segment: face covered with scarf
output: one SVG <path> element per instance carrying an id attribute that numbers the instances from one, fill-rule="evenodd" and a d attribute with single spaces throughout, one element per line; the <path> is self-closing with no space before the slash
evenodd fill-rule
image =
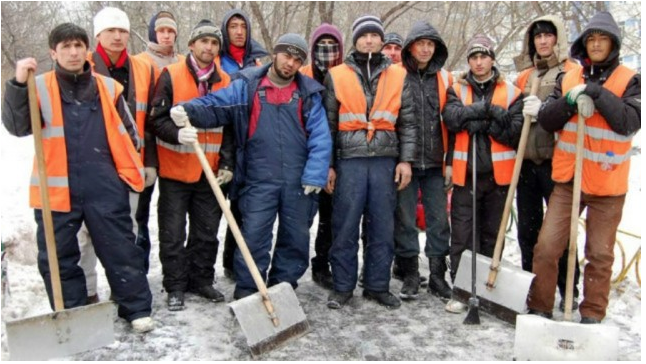
<path id="1" fill-rule="evenodd" d="M 321 37 L 316 44 L 315 55 L 315 63 L 317 68 L 323 72 L 337 65 L 341 64 L 341 57 L 339 49 L 339 44 L 334 38 L 330 37 Z"/>

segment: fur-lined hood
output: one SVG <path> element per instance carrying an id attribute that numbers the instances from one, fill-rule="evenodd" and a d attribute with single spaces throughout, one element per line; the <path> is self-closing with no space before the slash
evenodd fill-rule
<path id="1" fill-rule="evenodd" d="M 456 82 L 463 85 L 469 85 L 469 81 L 467 79 L 470 73 L 470 71 L 466 71 L 459 74 L 455 81 Z M 505 79 L 504 75 L 500 72 L 498 70 L 496 67 L 493 67 L 492 71 L 496 73 L 496 83 L 504 83 Z"/>
<path id="2" fill-rule="evenodd" d="M 514 63 L 518 72 L 534 66 L 533 61 L 535 50 L 533 46 L 533 39 L 531 36 L 531 31 L 535 23 L 542 21 L 549 22 L 553 24 L 557 30 L 557 42 L 554 47 L 554 52 L 558 57 L 559 62 L 565 62 L 568 58 L 568 45 L 566 31 L 563 22 L 559 17 L 552 15 L 547 15 L 536 19 L 530 23 L 527 27 L 524 38 L 522 51 L 520 55 L 514 58 Z"/>

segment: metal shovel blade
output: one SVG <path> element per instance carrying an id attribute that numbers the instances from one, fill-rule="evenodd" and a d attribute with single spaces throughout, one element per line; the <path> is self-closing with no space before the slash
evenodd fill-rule
<path id="1" fill-rule="evenodd" d="M 568 361 L 573 360 L 607 361 L 616 361 L 618 357 L 618 338 L 619 328 L 600 324 L 582 324 L 564 321 L 558 322 L 535 315 L 517 315 L 514 349 L 514 360 Z"/>
<path id="2" fill-rule="evenodd" d="M 99 303 L 17 320 L 6 322 L 8 348 L 11 360 L 42 360 L 65 357 L 105 346 L 114 343 L 114 304 L 110 301 Z"/>
<path id="3" fill-rule="evenodd" d="M 268 292 L 280 324 L 275 327 L 269 316 L 262 300 L 262 296 L 258 293 L 249 296 L 232 302 L 228 305 L 233 311 L 247 340 L 251 352 L 254 357 L 274 349 L 288 341 L 303 336 L 311 331 L 309 323 L 292 287 L 289 283 L 284 282 L 268 288 Z"/>
<path id="4" fill-rule="evenodd" d="M 476 285 L 477 295 L 480 299 L 480 306 L 482 310 L 491 314 L 504 321 L 514 324 L 516 320 L 516 315 L 526 313 L 526 301 L 530 286 L 535 275 L 513 266 L 508 265 L 501 261 L 495 287 L 489 291 L 486 286 L 492 259 L 476 253 Z M 471 264 L 472 254 L 471 250 L 465 250 L 462 254 L 453 289 L 453 297 L 466 304 L 471 296 Z"/>

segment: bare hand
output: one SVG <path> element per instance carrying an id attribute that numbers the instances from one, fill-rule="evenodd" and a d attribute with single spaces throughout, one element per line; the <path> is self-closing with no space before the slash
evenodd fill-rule
<path id="1" fill-rule="evenodd" d="M 397 191 L 402 190 L 407 187 L 411 180 L 412 176 L 412 171 L 410 163 L 406 162 L 400 162 L 396 167 L 395 181 L 398 185 Z"/>
<path id="2" fill-rule="evenodd" d="M 26 83 L 28 78 L 28 71 L 31 70 L 36 71 L 37 67 L 37 62 L 35 58 L 27 58 L 19 60 L 16 64 L 16 72 L 15 77 L 17 82 L 22 83 Z"/>
<path id="3" fill-rule="evenodd" d="M 334 169 L 330 167 L 329 171 L 327 183 L 326 188 L 324 189 L 328 194 L 332 194 L 334 192 L 336 181 L 336 173 Z"/>

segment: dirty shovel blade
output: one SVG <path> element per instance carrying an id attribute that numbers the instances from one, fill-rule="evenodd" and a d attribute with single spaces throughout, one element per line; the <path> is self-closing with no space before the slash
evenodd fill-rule
<path id="1" fill-rule="evenodd" d="M 492 259 L 476 253 L 476 289 L 481 310 L 488 313 L 502 320 L 512 324 L 516 323 L 516 315 L 526 313 L 526 301 L 530 286 L 535 275 L 501 261 L 495 286 L 489 291 L 486 286 Z M 471 296 L 471 264 L 472 254 L 470 250 L 465 250 L 462 254 L 453 289 L 453 297 L 466 304 Z"/>
<path id="2" fill-rule="evenodd" d="M 251 352 L 254 357 L 274 349 L 291 340 L 302 336 L 311 331 L 309 323 L 290 283 L 283 282 L 268 289 L 268 293 L 275 309 L 275 313 L 279 321 L 279 326 L 274 326 L 262 301 L 262 296 L 258 293 L 249 296 L 229 303 L 229 307 L 233 310 L 245 336 Z"/>
<path id="3" fill-rule="evenodd" d="M 6 322 L 8 348 L 11 360 L 42 360 L 65 357 L 105 346 L 114 343 L 114 304 L 109 301 L 26 318 Z"/>
<path id="4" fill-rule="evenodd" d="M 616 361 L 618 357 L 618 328 L 602 324 L 582 324 L 564 321 L 558 322 L 535 315 L 517 315 L 514 349 L 514 360 L 568 361 L 573 360 L 608 361 Z"/>

